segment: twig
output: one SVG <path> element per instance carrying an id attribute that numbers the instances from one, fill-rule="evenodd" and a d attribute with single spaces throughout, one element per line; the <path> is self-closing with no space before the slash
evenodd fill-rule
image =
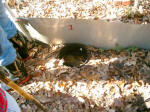
<path id="1" fill-rule="evenodd" d="M 28 100 L 29 100 L 35 104 L 41 109 L 45 112 L 48 112 L 48 110 L 36 99 L 30 94 L 21 89 L 20 87 L 11 80 L 6 77 L 9 73 L 2 67 L 0 65 L 0 80 L 11 88 L 13 89 L 19 94 Z"/>

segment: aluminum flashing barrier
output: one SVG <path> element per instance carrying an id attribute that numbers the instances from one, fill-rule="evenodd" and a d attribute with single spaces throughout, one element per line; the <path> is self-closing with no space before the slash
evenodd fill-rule
<path id="1" fill-rule="evenodd" d="M 99 20 L 85 20 L 65 19 L 60 19 L 40 18 L 20 18 L 18 22 L 15 21 L 16 16 L 12 9 L 5 3 L 9 17 L 13 20 L 20 31 L 21 31 L 27 36 L 31 38 L 35 38 L 46 43 L 53 43 L 57 44 L 62 43 L 80 43 L 88 45 L 92 45 L 96 47 L 99 47 L 108 49 L 116 47 L 116 43 L 117 44 L 123 48 L 134 46 L 141 48 L 150 49 L 150 24 L 145 25 L 133 24 L 126 24 L 119 22 L 110 22 Z"/>
<path id="2" fill-rule="evenodd" d="M 62 43 L 80 43 L 88 45 L 92 45 L 96 47 L 100 47 L 109 49 L 110 48 L 114 48 L 117 44 L 123 48 L 134 46 L 141 48 L 149 49 L 150 47 L 150 26 L 149 24 L 145 25 L 127 24 L 114 22 L 108 22 L 100 20 L 84 20 L 64 19 L 59 19 L 39 18 L 29 18 L 25 19 L 20 19 L 19 22 L 20 26 L 25 30 L 23 32 L 28 36 L 32 38 L 35 38 L 46 43 L 57 43 L 55 44 Z"/>

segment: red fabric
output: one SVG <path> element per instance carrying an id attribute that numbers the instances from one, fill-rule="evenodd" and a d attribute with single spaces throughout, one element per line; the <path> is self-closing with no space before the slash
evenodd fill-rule
<path id="1" fill-rule="evenodd" d="M 0 88 L 0 112 L 6 112 L 7 110 L 7 101 L 5 92 Z"/>

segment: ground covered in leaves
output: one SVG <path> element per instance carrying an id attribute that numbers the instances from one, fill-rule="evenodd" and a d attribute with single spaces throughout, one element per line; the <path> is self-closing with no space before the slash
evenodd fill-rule
<path id="1" fill-rule="evenodd" d="M 17 17 L 28 17 L 26 18 L 33 17 L 48 18 L 67 19 L 92 19 L 96 20 L 100 19 L 105 20 L 113 20 L 121 21 L 125 23 L 144 24 L 146 24 L 150 22 L 150 1 L 148 0 L 15 0 L 9 0 L 9 5 L 15 13 Z M 120 4 L 116 1 L 129 1 L 131 5 L 127 4 Z M 135 1 L 139 1 L 137 5 L 137 7 L 135 7 L 134 2 Z"/>
<path id="2" fill-rule="evenodd" d="M 51 112 L 150 112 L 150 65 L 150 51 L 142 49 L 132 48 L 121 50 L 106 50 L 95 48 L 91 46 L 86 46 L 88 50 L 89 56 L 89 60 L 85 65 L 78 67 L 71 67 L 63 65 L 63 60 L 57 58 L 59 51 L 64 45 L 51 45 L 50 48 L 42 48 L 41 46 L 32 49 L 29 53 L 35 56 L 26 62 L 26 67 L 28 71 L 32 76 L 32 79 L 24 85 L 23 84 L 22 89 L 31 94 L 36 98 Z M 10 94 L 15 97 L 23 112 L 42 112 L 36 105 L 24 99 L 17 94 L 13 91 L 11 91 Z"/>

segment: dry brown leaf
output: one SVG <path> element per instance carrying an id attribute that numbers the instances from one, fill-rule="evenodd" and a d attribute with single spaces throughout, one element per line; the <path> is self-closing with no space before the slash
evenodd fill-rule
<path id="1" fill-rule="evenodd" d="M 148 65 L 144 64 L 141 59 L 144 55 L 145 51 L 141 49 L 136 49 L 132 55 L 130 51 L 124 50 L 116 54 L 116 52 L 111 50 L 106 50 L 99 55 L 98 49 L 92 52 L 92 57 L 91 61 L 93 64 L 89 62 L 85 65 L 79 68 L 75 67 L 67 67 L 62 64 L 58 64 L 62 61 L 60 60 L 56 60 L 53 55 L 49 55 L 49 51 L 43 49 L 38 55 L 38 57 L 34 57 L 34 60 L 30 59 L 25 63 L 29 70 L 30 68 L 30 73 L 33 73 L 33 77 L 25 86 L 24 84 L 22 88 L 26 91 L 32 94 L 36 97 L 51 111 L 70 111 L 75 112 L 73 111 L 89 112 L 87 111 L 100 112 L 117 111 L 118 107 L 122 111 L 129 111 L 137 107 L 133 105 L 138 97 L 139 93 L 144 99 L 149 97 L 150 89 L 149 90 L 150 85 L 148 79 L 150 69 Z M 18 101 L 18 105 L 25 104 L 23 110 L 31 111 L 31 109 L 34 111 L 40 112 L 40 110 L 36 108 L 31 108 L 33 105 L 15 94 L 11 93 Z M 107 64 L 106 65 L 105 61 L 110 61 L 112 57 L 118 59 Z M 52 66 L 45 68 L 45 64 L 50 62 L 47 61 L 51 61 Z M 47 60 L 43 61 L 45 56 L 42 54 L 50 56 Z M 35 63 L 38 59 L 40 63 Z M 58 65 L 55 69 L 54 65 Z M 103 62 L 101 61 L 103 57 Z"/>

